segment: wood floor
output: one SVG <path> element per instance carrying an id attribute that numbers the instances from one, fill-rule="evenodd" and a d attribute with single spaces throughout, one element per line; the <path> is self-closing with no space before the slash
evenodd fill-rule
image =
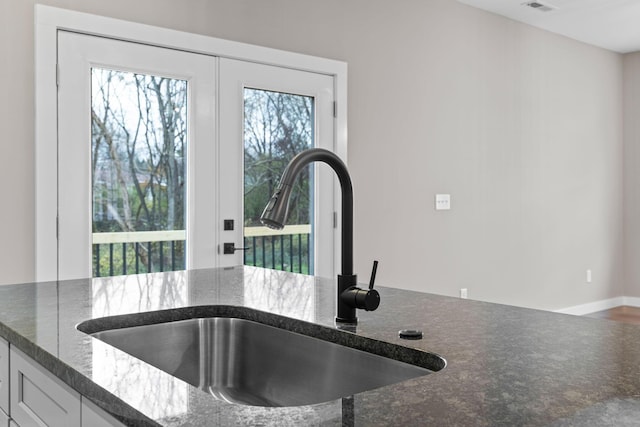
<path id="1" fill-rule="evenodd" d="M 585 317 L 602 318 L 625 323 L 636 324 L 640 324 L 640 307 L 620 306 L 611 309 L 589 314 Z"/>

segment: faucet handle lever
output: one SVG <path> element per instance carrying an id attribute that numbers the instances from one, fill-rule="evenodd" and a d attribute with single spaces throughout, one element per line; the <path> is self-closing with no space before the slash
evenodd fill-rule
<path id="1" fill-rule="evenodd" d="M 362 289 L 356 286 L 357 280 L 355 275 L 344 276 L 340 275 L 338 277 L 339 304 L 343 304 L 346 307 L 353 310 L 353 314 L 347 318 L 338 316 L 337 320 L 341 322 L 353 322 L 357 321 L 355 314 L 355 309 L 363 309 L 367 311 L 373 311 L 377 309 L 380 303 L 380 295 L 378 291 L 373 289 L 378 265 L 378 261 L 374 261 L 371 277 L 368 289 Z"/>
<path id="2" fill-rule="evenodd" d="M 378 265 L 378 261 L 374 259 L 373 263 L 373 267 L 369 284 L 369 290 L 372 290 L 374 286 L 377 270 Z"/>

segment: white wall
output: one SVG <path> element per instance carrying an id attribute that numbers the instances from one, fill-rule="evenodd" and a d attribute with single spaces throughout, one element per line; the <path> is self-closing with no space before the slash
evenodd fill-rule
<path id="1" fill-rule="evenodd" d="M 355 234 L 356 269 L 366 281 L 372 259 L 380 259 L 379 284 L 452 295 L 465 286 L 473 298 L 526 306 L 554 309 L 622 295 L 623 291 L 622 194 L 622 115 L 623 57 L 462 5 L 452 0 L 268 0 L 110 0 L 48 0 L 41 3 L 61 7 L 346 61 L 349 65 L 349 164 L 353 177 L 356 203 Z M 3 0 L 0 12 L 2 33 L 0 78 L 5 84 L 0 121 L 3 154 L 0 175 L 12 208 L 1 210 L 0 227 L 5 244 L 0 245 L 0 283 L 33 280 L 33 166 L 33 0 Z M 433 195 L 438 191 L 452 193 L 453 211 L 434 212 Z M 585 284 L 585 270 L 593 269 L 593 283 Z"/>
<path id="2" fill-rule="evenodd" d="M 398 18 L 397 28 L 404 21 L 404 30 L 381 32 L 368 40 L 381 54 L 378 61 L 367 63 L 372 69 L 355 76 L 354 62 L 365 63 L 365 57 L 350 58 L 350 165 L 354 170 L 357 202 L 357 266 L 359 272 L 366 272 L 368 257 L 380 256 L 380 283 L 456 296 L 459 288 L 468 288 L 470 298 L 552 309 L 621 295 L 622 186 L 622 72 L 620 56 L 494 16 L 446 2 L 426 2 L 433 7 L 421 7 Z M 452 193 L 453 211 L 446 213 L 433 211 L 433 193 Z M 352 104 L 374 88 L 377 102 L 370 100 L 364 109 Z M 585 270 L 593 269 L 593 284 L 585 284 Z M 416 41 L 405 46 L 403 40 Z"/>
<path id="3" fill-rule="evenodd" d="M 640 253 L 640 192 L 638 191 L 640 178 L 640 53 L 625 55 L 624 62 L 624 162 L 625 182 L 624 193 L 624 223 L 625 237 L 624 241 L 625 267 L 625 295 L 640 297 L 640 261 L 638 257 Z"/>

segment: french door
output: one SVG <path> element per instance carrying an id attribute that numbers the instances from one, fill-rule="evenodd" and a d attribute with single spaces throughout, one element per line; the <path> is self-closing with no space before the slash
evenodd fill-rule
<path id="1" fill-rule="evenodd" d="M 216 256 L 216 174 L 213 165 L 217 164 L 215 115 L 216 99 L 216 59 L 213 57 L 60 31 L 58 42 L 59 89 L 58 94 L 59 132 L 58 165 L 58 278 L 92 277 L 96 271 L 96 257 L 94 239 L 102 234 L 123 233 L 130 249 L 118 247 L 108 264 L 137 263 L 138 271 L 149 271 L 149 266 L 166 260 L 153 254 L 153 242 L 158 232 L 183 230 L 186 243 L 186 268 L 199 268 L 214 265 Z M 142 231 L 152 234 L 147 241 L 135 237 Z M 136 258 L 130 259 L 131 248 Z"/>
<path id="2" fill-rule="evenodd" d="M 254 194 L 266 191 L 292 155 L 306 147 L 317 146 L 333 149 L 333 79 L 329 76 L 74 33 L 58 31 L 58 279 L 63 279 L 179 269 L 237 265 L 256 256 L 249 252 L 224 251 L 225 243 L 242 248 L 246 228 L 258 233 L 253 213 L 259 200 Z M 333 179 L 329 170 L 317 166 L 310 171 L 299 193 L 298 222 L 307 220 L 306 272 L 325 275 L 333 274 Z M 258 146 L 267 143 L 278 149 L 275 157 L 255 159 Z M 273 139 L 251 140 L 247 136 L 258 129 L 265 135 L 271 130 Z M 267 116 L 274 113 L 273 104 L 280 108 L 274 121 L 256 119 L 261 109 Z M 270 161 L 270 176 L 265 185 L 259 166 Z M 294 270 L 282 257 L 279 265 L 264 266 Z M 297 246 L 298 265 L 302 265 L 302 250 Z M 279 253 L 287 246 L 281 235 Z M 276 250 L 272 238 L 271 261 Z M 295 246 L 289 236 L 289 251 Z M 276 123 L 280 128 L 266 129 Z"/>
<path id="3" fill-rule="evenodd" d="M 220 76 L 219 94 L 220 104 L 220 139 L 231 144 L 221 143 L 220 157 L 226 159 L 237 158 L 235 162 L 222 162 L 220 166 L 221 177 L 235 177 L 227 182 L 221 180 L 222 192 L 231 192 L 224 198 L 233 202 L 221 206 L 222 217 L 243 218 L 243 226 L 224 236 L 248 249 L 227 260 L 233 264 L 247 264 L 330 277 L 334 274 L 333 257 L 334 236 L 333 229 L 333 172 L 324 165 L 312 165 L 299 176 L 290 203 L 288 224 L 282 232 L 274 232 L 260 225 L 259 217 L 274 190 L 287 163 L 294 155 L 307 148 L 318 147 L 334 150 L 333 78 L 325 75 L 236 60 L 221 58 L 219 70 Z M 235 157 L 239 146 L 243 148 L 242 158 Z"/>

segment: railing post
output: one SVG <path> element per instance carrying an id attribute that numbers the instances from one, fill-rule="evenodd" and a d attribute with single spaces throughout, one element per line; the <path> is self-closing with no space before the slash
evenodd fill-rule
<path id="1" fill-rule="evenodd" d="M 123 269 L 122 273 L 126 275 L 127 274 L 127 270 L 126 251 L 126 242 L 123 242 L 122 245 L 122 253 L 123 265 Z"/>
<path id="2" fill-rule="evenodd" d="M 307 263 L 308 269 L 307 274 L 312 274 L 311 269 L 311 252 L 310 239 L 310 235 L 307 235 Z"/>
<path id="3" fill-rule="evenodd" d="M 299 269 L 299 273 L 302 273 L 302 261 L 303 263 L 302 254 L 302 236 L 300 233 L 298 236 L 298 253 Z"/>
<path id="4" fill-rule="evenodd" d="M 100 277 L 100 244 L 97 244 L 95 245 L 96 249 L 96 271 L 95 275 L 96 277 Z"/>
<path id="5" fill-rule="evenodd" d="M 253 264 L 255 267 L 256 263 L 256 254 L 257 250 L 256 243 L 256 238 L 254 235 L 252 238 L 252 247 L 254 248 L 252 252 L 253 252 Z"/>
<path id="6" fill-rule="evenodd" d="M 148 264 L 147 269 L 147 273 L 152 273 L 153 271 L 152 264 L 153 266 L 152 255 L 152 242 L 148 242 L 148 254 L 147 258 Z"/>
<path id="7" fill-rule="evenodd" d="M 243 251 L 243 265 L 246 265 L 247 261 L 247 250 Z M 243 237 L 243 247 L 247 248 L 247 238 L 245 237 Z"/>
<path id="8" fill-rule="evenodd" d="M 272 254 L 271 263 L 271 268 L 274 269 L 275 269 L 276 262 L 275 257 L 275 247 L 274 236 L 271 236 L 271 256 Z"/>
<path id="9" fill-rule="evenodd" d="M 170 244 L 171 250 L 171 267 L 172 271 L 175 271 L 175 241 L 171 241 L 171 246 Z"/>
<path id="10" fill-rule="evenodd" d="M 289 256 L 290 272 L 293 272 L 293 235 L 289 235 Z"/>
<path id="11" fill-rule="evenodd" d="M 114 268 L 113 261 L 113 243 L 110 243 L 109 246 L 109 276 L 113 276 L 113 266 Z"/>
<path id="12" fill-rule="evenodd" d="M 284 270 L 284 236 L 282 235 L 280 235 L 280 256 L 281 270 Z"/>

